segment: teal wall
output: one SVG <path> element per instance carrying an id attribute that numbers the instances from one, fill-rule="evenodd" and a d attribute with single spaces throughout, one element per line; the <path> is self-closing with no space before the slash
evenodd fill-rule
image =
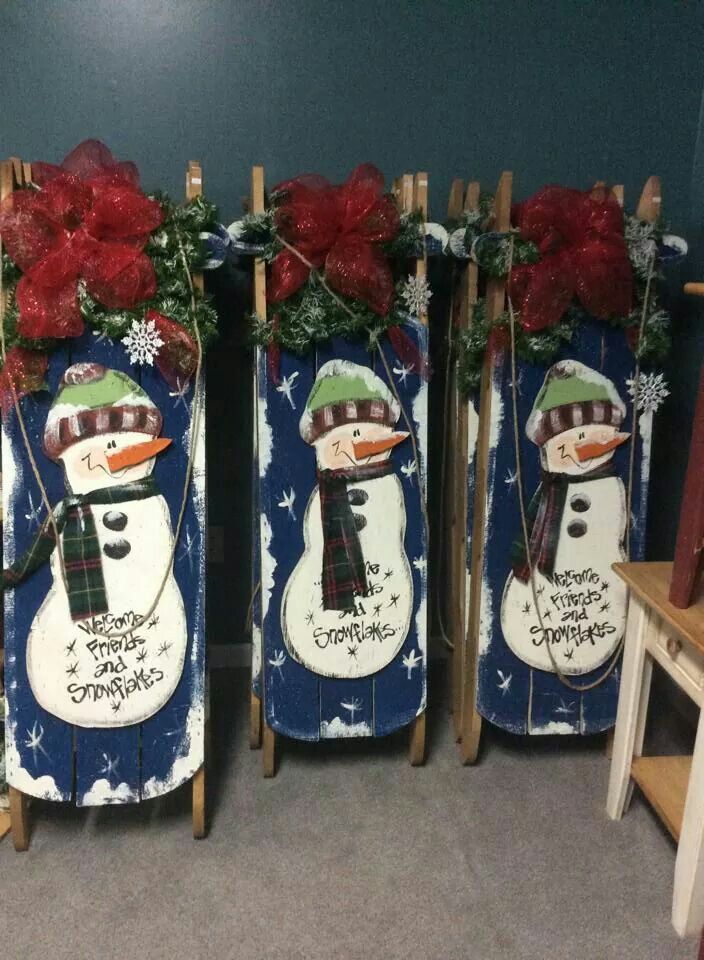
<path id="1" fill-rule="evenodd" d="M 657 172 L 663 179 L 665 213 L 675 231 L 694 234 L 704 218 L 704 143 L 697 141 L 703 75 L 704 5 L 672 2 L 484 2 L 414 2 L 354 0 L 4 0 L 0 5 L 0 61 L 4 86 L 0 110 L 0 154 L 55 161 L 85 136 L 101 137 L 119 156 L 139 163 L 145 185 L 182 194 L 184 165 L 190 157 L 203 160 L 207 193 L 220 205 L 225 223 L 237 216 L 253 162 L 266 164 L 268 182 L 312 169 L 340 179 L 355 163 L 371 159 L 390 177 L 404 170 L 429 170 L 432 214 L 442 219 L 451 177 L 472 175 L 491 189 L 502 168 L 514 170 L 516 196 L 522 197 L 549 181 L 587 187 L 597 178 L 625 183 L 627 204 L 634 203 L 646 176 Z M 246 280 L 231 275 L 226 293 L 219 282 L 226 332 L 219 353 L 210 360 L 211 521 L 227 527 L 227 568 L 213 568 L 212 603 L 222 608 L 215 641 L 239 637 L 241 616 L 231 617 L 231 570 L 239 570 L 238 608 L 246 607 L 248 571 L 240 553 L 248 532 L 249 383 L 247 361 L 241 349 L 241 316 L 246 304 Z M 653 556 L 670 552 L 687 444 L 693 392 L 704 342 L 698 309 L 675 299 L 679 345 L 671 365 L 676 384 L 658 436 L 651 540 Z M 699 242 L 699 258 L 685 269 L 704 276 L 704 252 Z"/>

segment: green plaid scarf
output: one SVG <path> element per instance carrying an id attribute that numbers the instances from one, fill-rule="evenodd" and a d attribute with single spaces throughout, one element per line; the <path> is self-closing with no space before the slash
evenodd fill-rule
<path id="1" fill-rule="evenodd" d="M 159 494 L 154 478 L 149 477 L 135 482 L 96 490 L 84 495 L 69 495 L 58 504 L 53 513 L 56 528 L 61 535 L 71 618 L 76 621 L 109 612 L 103 573 L 100 544 L 91 505 L 106 505 L 147 498 Z M 3 587 L 10 588 L 21 582 L 48 561 L 56 545 L 54 527 L 48 516 L 44 521 L 34 541 L 25 553 L 3 572 Z"/>
<path id="2" fill-rule="evenodd" d="M 394 471 L 394 465 L 388 461 L 348 468 L 318 471 L 318 477 L 323 537 L 322 591 L 324 610 L 353 610 L 355 597 L 366 593 L 367 587 L 365 564 L 354 515 L 349 500 L 348 485 L 388 475 Z"/>
<path id="3" fill-rule="evenodd" d="M 608 461 L 590 472 L 575 476 L 559 473 L 541 472 L 541 482 L 526 511 L 526 517 L 531 563 L 528 562 L 522 530 L 518 534 L 511 547 L 511 564 L 515 577 L 526 584 L 530 577 L 531 565 L 551 582 L 553 577 L 559 537 L 568 488 L 571 484 L 581 484 L 613 475 L 613 464 Z"/>

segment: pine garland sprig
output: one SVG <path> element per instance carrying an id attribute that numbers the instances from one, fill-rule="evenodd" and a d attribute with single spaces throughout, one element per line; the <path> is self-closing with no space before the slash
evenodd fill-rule
<path id="1" fill-rule="evenodd" d="M 420 257 L 423 253 L 424 229 L 424 215 L 419 209 L 408 213 L 401 214 L 398 232 L 394 239 L 380 246 L 384 254 L 391 259 L 408 259 Z"/>
<path id="2" fill-rule="evenodd" d="M 409 316 L 397 307 L 385 317 L 381 317 L 362 303 L 339 295 L 339 301 L 326 290 L 316 273 L 312 273 L 306 284 L 295 294 L 280 303 L 270 305 L 267 319 L 254 314 L 250 318 L 251 339 L 256 345 L 265 346 L 272 342 L 298 355 L 304 355 L 316 345 L 336 336 L 350 337 L 370 335 L 378 336 L 391 326 L 405 322 Z"/>
<path id="3" fill-rule="evenodd" d="M 486 233 L 478 235 L 469 251 L 479 266 L 489 278 L 499 279 L 507 275 L 510 259 L 514 266 L 525 264 L 537 263 L 541 257 L 537 245 L 533 242 L 522 238 L 518 232 L 514 230 L 509 233 Z"/>

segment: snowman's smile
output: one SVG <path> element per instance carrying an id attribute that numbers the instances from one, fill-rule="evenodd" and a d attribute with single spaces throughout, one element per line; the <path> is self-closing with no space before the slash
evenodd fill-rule
<path id="1" fill-rule="evenodd" d="M 126 467 L 122 470 L 118 472 L 109 471 L 104 463 L 92 463 L 91 459 L 92 455 L 90 452 L 81 458 L 81 461 L 86 464 L 87 469 L 90 471 L 97 469 L 101 469 L 106 476 L 120 478 L 132 467 Z"/>

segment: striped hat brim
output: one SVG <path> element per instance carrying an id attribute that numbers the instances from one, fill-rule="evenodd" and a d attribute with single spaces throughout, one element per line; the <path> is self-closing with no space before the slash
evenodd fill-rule
<path id="1" fill-rule="evenodd" d="M 47 419 L 44 436 L 44 451 L 49 458 L 55 460 L 71 445 L 82 440 L 111 433 L 128 432 L 142 433 L 154 437 L 158 436 L 162 427 L 162 416 L 157 407 L 152 405 L 137 405 L 131 404 L 80 410 L 75 413 Z"/>

